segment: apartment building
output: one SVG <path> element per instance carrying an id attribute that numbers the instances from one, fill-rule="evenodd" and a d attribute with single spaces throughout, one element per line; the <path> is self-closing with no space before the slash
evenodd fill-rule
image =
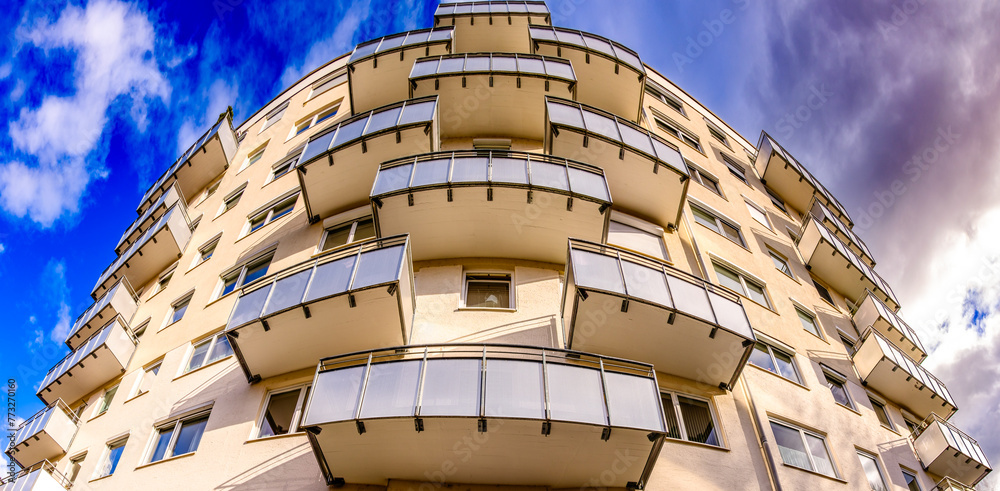
<path id="1" fill-rule="evenodd" d="M 48 372 L 37 394 L 48 407 L 24 421 L 8 454 L 26 468 L 0 490 L 192 489 L 196 490 L 305 489 L 495 489 L 499 485 L 526 489 L 776 490 L 970 490 L 992 469 L 977 442 L 947 421 L 959 408 L 946 385 L 920 364 L 927 354 L 916 333 L 897 314 L 899 304 L 842 203 L 766 132 L 753 144 L 623 45 L 597 35 L 553 26 L 543 1 L 442 2 L 431 27 L 371 40 L 307 75 L 235 128 L 229 110 L 147 190 L 91 294 L 94 302 L 76 321 L 66 342 L 72 352 Z"/>

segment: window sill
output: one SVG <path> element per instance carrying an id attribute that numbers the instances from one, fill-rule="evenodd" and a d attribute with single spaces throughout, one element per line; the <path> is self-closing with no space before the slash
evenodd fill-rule
<path id="1" fill-rule="evenodd" d="M 151 301 L 162 292 L 166 289 L 164 288 L 159 288 L 156 292 L 154 292 L 151 296 L 144 301 L 147 302 L 147 303 Z"/>
<path id="2" fill-rule="evenodd" d="M 87 423 L 89 423 L 105 415 L 108 411 L 106 410 L 103 412 L 93 416 L 87 420 Z"/>
<path id="3" fill-rule="evenodd" d="M 195 452 L 190 452 L 180 455 L 174 456 L 157 461 L 144 464 L 137 466 L 133 469 L 137 470 L 154 466 L 156 465 L 174 461 L 195 455 Z"/>
<path id="4" fill-rule="evenodd" d="M 211 362 L 200 367 L 186 372 L 185 372 L 171 380 L 175 381 L 197 372 L 201 371 L 208 368 L 230 359 L 233 358 L 233 355 L 228 355 L 228 356 L 221 358 L 218 360 Z"/>
<path id="5" fill-rule="evenodd" d="M 161 327 L 161 328 L 157 330 L 157 333 L 162 331 L 178 323 L 182 320 L 183 320 L 183 316 L 182 318 L 175 321 L 169 323 Z"/>
<path id="6" fill-rule="evenodd" d="M 91 483 L 109 478 L 113 476 L 113 474 L 109 474 L 109 475 L 97 477 L 92 479 L 87 482 L 90 483 Z"/>
<path id="7" fill-rule="evenodd" d="M 126 404 L 141 397 L 142 396 L 149 393 L 148 389 L 146 392 L 142 392 L 135 395 L 127 399 L 122 404 Z"/>
<path id="8" fill-rule="evenodd" d="M 771 371 L 748 362 L 745 366 L 750 366 L 758 370 L 768 374 L 781 380 L 792 384 L 805 390 L 810 391 L 810 388 L 800 383 L 794 381 Z"/>
<path id="9" fill-rule="evenodd" d="M 886 430 L 891 432 L 899 436 L 903 436 L 894 428 L 880 423 L 880 426 Z"/>
<path id="10" fill-rule="evenodd" d="M 275 435 L 264 437 L 250 439 L 244 442 L 244 444 L 250 444 L 258 442 L 262 442 L 274 440 L 278 440 L 291 438 L 296 437 L 305 437 L 306 433 L 303 431 L 296 431 L 298 432 L 289 433 L 281 435 Z"/>
<path id="11" fill-rule="evenodd" d="M 198 262 L 192 266 L 184 272 L 185 275 L 190 272 L 194 270 L 203 264 L 211 260 L 211 258 L 210 258 Z"/>
<path id="12" fill-rule="evenodd" d="M 505 312 L 510 313 L 517 312 L 517 308 L 501 308 L 479 307 L 465 307 L 463 306 L 458 308 L 458 311 L 474 311 L 497 312 Z"/>
<path id="13" fill-rule="evenodd" d="M 863 415 L 857 410 L 849 406 L 842 404 L 838 402 L 835 402 L 837 405 L 854 413 L 859 416 Z"/>
<path id="14" fill-rule="evenodd" d="M 726 447 L 691 441 L 665 436 L 665 442 L 682 444 L 695 446 L 712 450 L 724 452 L 731 452 L 731 449 Z"/>
<path id="15" fill-rule="evenodd" d="M 297 215 L 296 213 L 292 212 L 269 222 L 265 224 L 259 228 L 255 230 L 251 231 L 240 237 L 234 242 L 234 245 L 247 238 L 267 228 L 273 224 Z"/>
<path id="16" fill-rule="evenodd" d="M 213 300 L 212 300 L 205 305 L 205 309 L 206 309 L 210 306 L 214 305 L 214 304 L 223 300 L 232 295 L 240 290 L 241 289 L 237 288 L 232 291 Z"/>
<path id="17" fill-rule="evenodd" d="M 838 477 L 831 476 L 814 471 L 789 464 L 783 462 L 782 465 L 787 467 L 801 471 L 817 476 L 821 477 L 844 484 L 848 484 L 848 481 L 845 480 Z"/>

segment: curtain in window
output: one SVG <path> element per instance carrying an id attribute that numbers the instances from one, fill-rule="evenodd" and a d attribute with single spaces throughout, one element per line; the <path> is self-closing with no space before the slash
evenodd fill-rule
<path id="1" fill-rule="evenodd" d="M 662 394 L 662 402 L 667 425 L 666 428 L 667 434 L 666 436 L 670 438 L 680 439 L 681 437 L 679 426 L 677 419 L 676 413 L 671 394 Z"/>
<path id="2" fill-rule="evenodd" d="M 679 396 L 678 398 L 682 417 L 684 422 L 688 437 L 688 440 L 711 445 L 719 445 L 709 406 L 707 402 Z"/>
<path id="3" fill-rule="evenodd" d="M 782 425 L 777 424 L 772 422 L 771 425 L 775 440 L 779 447 L 779 451 L 783 462 L 790 465 L 806 469 L 812 469 L 809 459 L 804 447 L 799 431 Z"/>

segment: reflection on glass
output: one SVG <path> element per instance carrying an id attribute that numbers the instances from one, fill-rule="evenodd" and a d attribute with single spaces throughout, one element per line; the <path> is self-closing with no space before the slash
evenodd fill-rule
<path id="1" fill-rule="evenodd" d="M 316 378 L 313 396 L 310 400 L 305 420 L 303 424 L 305 426 L 329 422 L 350 420 L 354 417 L 365 369 L 364 365 L 350 368 L 340 369 L 319 373 Z"/>
<path id="2" fill-rule="evenodd" d="M 544 419 L 544 402 L 542 365 L 535 362 L 496 359 L 487 361 L 486 380 L 486 403 L 485 412 L 486 416 Z"/>
<path id="3" fill-rule="evenodd" d="M 374 364 L 373 363 L 366 387 L 362 405 L 361 418 L 371 418 L 401 416 L 413 416 L 416 400 L 421 361 L 417 360 Z"/>
<path id="4" fill-rule="evenodd" d="M 561 364 L 549 364 L 548 369 L 548 381 L 551 417 L 555 420 L 578 422 L 604 425 L 608 424 L 605 408 L 601 379 L 601 373 L 597 370 Z"/>
<path id="5" fill-rule="evenodd" d="M 605 375 L 610 420 L 611 424 L 617 426 L 662 431 L 663 425 L 659 409 L 659 398 L 658 391 L 652 379 L 607 371 Z"/>
<path id="6" fill-rule="evenodd" d="M 481 361 L 477 359 L 433 359 L 427 361 L 426 365 L 420 414 L 427 416 L 477 416 L 479 413 Z"/>

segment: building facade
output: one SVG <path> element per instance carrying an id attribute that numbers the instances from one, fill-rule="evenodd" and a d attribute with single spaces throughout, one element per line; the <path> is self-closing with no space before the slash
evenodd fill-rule
<path id="1" fill-rule="evenodd" d="M 543 1 L 511 1 L 442 3 L 430 28 L 368 41 L 301 79 L 236 128 L 229 110 L 149 188 L 92 293 L 94 304 L 79 316 L 66 343 L 72 352 L 48 372 L 37 394 L 48 407 L 23 423 L 8 454 L 26 468 L 0 489 L 390 489 L 601 488 L 723 490 L 971 490 L 991 469 L 977 442 L 947 421 L 958 407 L 945 385 L 920 364 L 927 354 L 915 332 L 896 314 L 899 305 L 842 204 L 768 133 L 753 144 L 624 46 L 603 37 L 555 26 Z"/>

